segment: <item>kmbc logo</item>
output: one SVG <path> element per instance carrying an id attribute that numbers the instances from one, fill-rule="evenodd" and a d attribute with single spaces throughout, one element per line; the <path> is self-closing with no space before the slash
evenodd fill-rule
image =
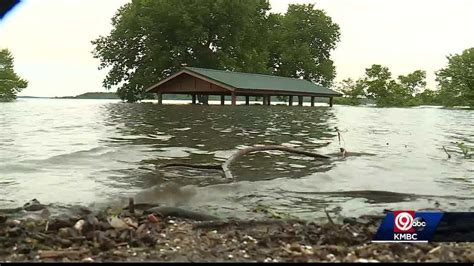
<path id="1" fill-rule="evenodd" d="M 421 217 L 415 217 L 415 212 L 413 211 L 394 211 L 394 233 L 414 233 L 418 231 L 422 231 L 427 225 L 425 220 Z"/>

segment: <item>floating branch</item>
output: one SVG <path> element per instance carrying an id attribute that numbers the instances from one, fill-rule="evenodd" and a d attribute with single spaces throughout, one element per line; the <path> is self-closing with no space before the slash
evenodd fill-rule
<path id="1" fill-rule="evenodd" d="M 443 149 L 448 156 L 448 159 L 452 158 L 451 157 L 451 155 L 450 155 L 444 145 L 443 148 Z"/>
<path id="2" fill-rule="evenodd" d="M 303 155 L 314 158 L 324 160 L 330 159 L 330 157 L 328 156 L 315 153 L 299 149 L 292 148 L 284 146 L 259 146 L 242 149 L 235 153 L 222 164 L 197 164 L 177 163 L 167 164 L 160 167 L 164 168 L 169 167 L 174 167 L 178 166 L 202 169 L 210 169 L 223 170 L 224 174 L 227 179 L 232 179 L 234 178 L 230 170 L 231 164 L 241 157 L 247 154 L 255 152 L 268 151 L 276 150 L 296 154 Z"/>
<path id="3" fill-rule="evenodd" d="M 201 169 L 209 169 L 222 170 L 222 165 L 220 164 L 197 164 L 179 163 L 169 163 L 171 164 L 166 164 L 161 166 L 162 168 L 173 167 L 185 167 Z"/>

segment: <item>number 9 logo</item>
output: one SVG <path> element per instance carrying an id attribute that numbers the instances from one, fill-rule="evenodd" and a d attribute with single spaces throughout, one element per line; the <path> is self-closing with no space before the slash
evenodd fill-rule
<path id="1" fill-rule="evenodd" d="M 399 212 L 395 218 L 395 226 L 398 230 L 403 231 L 408 231 L 411 229 L 412 229 L 414 219 L 412 215 L 410 213 L 406 212 L 401 212 L 400 214 Z"/>

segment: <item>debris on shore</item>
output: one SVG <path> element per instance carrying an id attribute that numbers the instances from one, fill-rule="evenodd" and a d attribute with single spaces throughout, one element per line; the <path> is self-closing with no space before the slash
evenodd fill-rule
<path id="1" fill-rule="evenodd" d="M 440 243 L 420 244 L 374 244 L 371 240 L 380 223 L 381 219 L 346 219 L 343 224 L 326 223 L 322 224 L 294 219 L 273 219 L 251 220 L 224 219 L 175 208 L 134 204 L 132 200 L 128 207 L 118 210 L 108 209 L 96 212 L 83 208 L 72 214 L 53 217 L 47 215 L 47 208 L 35 200 L 21 208 L 24 215 L 19 217 L 12 212 L 0 212 L 0 261 L 65 262 L 167 261 L 180 262 L 210 262 L 227 261 L 260 262 L 387 262 L 395 261 L 418 262 L 437 262 L 441 261 L 462 262 L 474 262 L 474 251 L 471 244 Z"/>

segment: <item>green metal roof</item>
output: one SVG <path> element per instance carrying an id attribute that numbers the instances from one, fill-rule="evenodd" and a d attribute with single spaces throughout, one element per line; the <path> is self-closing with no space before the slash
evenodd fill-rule
<path id="1" fill-rule="evenodd" d="M 186 67 L 185 69 L 216 81 L 238 89 L 269 90 L 291 92 L 308 93 L 341 96 L 341 94 L 303 79 L 299 79 L 276 76 L 259 74 L 246 73 L 225 71 L 221 70 L 207 69 L 191 67 Z"/>

